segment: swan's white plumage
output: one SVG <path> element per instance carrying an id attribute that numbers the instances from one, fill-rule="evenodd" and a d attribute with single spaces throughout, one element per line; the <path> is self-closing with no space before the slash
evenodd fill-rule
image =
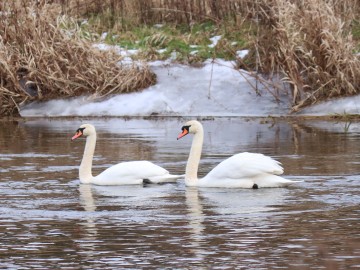
<path id="1" fill-rule="evenodd" d="M 250 178 L 258 175 L 259 174 L 275 174 L 279 175 L 283 173 L 283 168 L 281 167 L 279 162 L 269 157 L 262 154 L 256 153 L 252 153 L 244 152 L 232 156 L 223 161 L 210 171 L 207 177 L 218 178 L 224 176 L 235 179 Z"/>
<path id="2" fill-rule="evenodd" d="M 179 139 L 189 133 L 193 133 L 194 135 L 193 141 L 188 161 L 186 167 L 185 182 L 187 186 L 214 187 L 239 188 L 253 188 L 255 184 L 260 188 L 265 187 L 282 187 L 296 182 L 277 176 L 283 174 L 283 169 L 280 163 L 270 157 L 257 153 L 250 153 L 246 152 L 237 154 L 228 158 L 220 163 L 214 168 L 204 177 L 200 179 L 197 178 L 198 166 L 200 159 L 203 141 L 203 129 L 200 122 L 193 120 L 187 122 L 183 128 L 183 133 L 178 136 Z"/>
<path id="3" fill-rule="evenodd" d="M 142 184 L 144 180 L 148 180 L 153 183 L 172 182 L 176 181 L 181 176 L 177 175 L 172 175 L 165 169 L 148 161 L 135 161 L 123 162 L 115 165 L 108 168 L 97 176 L 92 176 L 92 163 L 96 142 L 96 131 L 94 126 L 89 124 L 82 124 L 73 137 L 73 140 L 83 135 L 87 137 L 83 158 L 79 170 L 79 178 L 82 183 L 90 183 L 98 185 L 125 185 Z"/>
<path id="4" fill-rule="evenodd" d="M 93 177 L 92 182 L 93 184 L 102 185 L 119 185 L 142 184 L 145 178 L 146 179 L 153 183 L 168 182 L 175 180 L 180 177 L 176 175 L 170 175 L 167 170 L 148 161 L 130 161 L 120 163 L 108 168 L 97 176 Z"/>

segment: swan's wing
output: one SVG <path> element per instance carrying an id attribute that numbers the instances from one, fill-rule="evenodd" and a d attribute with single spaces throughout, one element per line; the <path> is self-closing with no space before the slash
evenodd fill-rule
<path id="1" fill-rule="evenodd" d="M 283 173 L 283 169 L 280 163 L 270 157 L 266 156 L 262 154 L 254 153 L 249 153 L 245 152 L 243 153 L 237 154 L 225 160 L 216 166 L 206 177 L 218 179 L 233 179 L 252 178 L 262 174 L 272 174 L 279 175 Z"/>
<path id="2" fill-rule="evenodd" d="M 147 179 L 151 181 L 153 177 L 155 179 L 160 179 L 171 176 L 167 170 L 163 168 L 148 161 L 132 161 L 128 162 L 123 162 L 110 167 L 97 176 L 95 177 L 96 181 L 96 184 L 103 185 L 119 185 L 134 184 L 138 184 L 142 183 L 143 179 Z M 158 180 L 153 182 L 159 182 Z"/>

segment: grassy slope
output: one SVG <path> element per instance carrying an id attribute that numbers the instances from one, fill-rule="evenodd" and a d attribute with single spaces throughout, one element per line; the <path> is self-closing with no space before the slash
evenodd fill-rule
<path id="1" fill-rule="evenodd" d="M 220 58 L 227 60 L 236 60 L 236 51 L 250 48 L 256 38 L 257 31 L 254 25 L 246 23 L 242 24 L 240 28 L 231 21 L 222 21 L 220 24 L 210 20 L 202 22 L 195 23 L 190 26 L 186 24 L 173 24 L 169 23 L 165 24 L 146 25 L 136 26 L 128 26 L 124 29 L 117 30 L 104 28 L 104 25 L 99 26 L 102 20 L 98 17 L 92 17 L 87 24 L 83 24 L 83 28 L 84 32 L 88 32 L 97 33 L 97 41 L 100 41 L 100 36 L 106 32 L 107 34 L 104 42 L 111 45 L 117 45 L 125 49 L 134 49 L 139 50 L 139 54 L 133 56 L 134 59 L 151 60 L 162 60 L 170 58 L 176 51 L 176 61 L 190 64 L 203 61 L 207 59 Z M 360 22 L 354 22 L 352 25 L 352 33 L 356 49 L 355 53 L 360 53 Z M 221 35 L 221 39 L 215 47 L 210 46 L 212 37 Z"/>
<path id="2" fill-rule="evenodd" d="M 229 22 L 218 24 L 210 20 L 189 25 L 185 24 L 165 24 L 145 25 L 128 27 L 124 30 L 105 29 L 99 26 L 100 18 L 91 18 L 83 27 L 84 32 L 97 32 L 97 41 L 100 41 L 99 37 L 106 31 L 105 43 L 112 45 L 117 45 L 125 49 L 136 49 L 140 52 L 132 58 L 134 59 L 153 60 L 163 60 L 174 56 L 174 51 L 176 54 L 175 61 L 192 64 L 193 63 L 200 63 L 206 59 L 219 58 L 230 60 L 235 60 L 236 56 L 236 51 L 249 48 L 250 44 L 250 40 L 251 27 L 245 27 L 239 31 L 236 27 L 233 22 Z M 221 40 L 213 48 L 211 40 L 215 36 L 221 36 Z"/>

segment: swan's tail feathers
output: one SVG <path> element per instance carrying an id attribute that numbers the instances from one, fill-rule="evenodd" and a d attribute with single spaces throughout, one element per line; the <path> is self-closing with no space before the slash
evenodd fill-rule
<path id="1" fill-rule="evenodd" d="M 286 179 L 284 180 L 288 180 L 283 182 L 282 181 L 281 186 L 284 187 L 289 186 L 295 184 L 300 183 L 305 181 L 299 180 L 290 180 Z"/>
<path id="2" fill-rule="evenodd" d="M 303 181 L 292 180 L 286 179 L 280 176 L 276 175 L 268 174 L 269 175 L 264 175 L 260 176 L 256 179 L 254 179 L 254 183 L 256 183 L 257 184 L 259 188 L 281 187 L 286 187 Z"/>
<path id="3" fill-rule="evenodd" d="M 281 175 L 285 172 L 284 171 L 281 167 L 281 169 L 274 170 L 273 169 L 272 174 L 277 175 Z"/>
<path id="4" fill-rule="evenodd" d="M 151 177 L 148 179 L 151 183 L 168 183 L 175 182 L 180 178 L 184 177 L 184 173 L 183 175 L 176 175 L 168 174 L 166 175 Z"/>
<path id="5" fill-rule="evenodd" d="M 288 183 L 293 184 L 305 182 L 302 180 L 289 180 L 290 182 Z"/>

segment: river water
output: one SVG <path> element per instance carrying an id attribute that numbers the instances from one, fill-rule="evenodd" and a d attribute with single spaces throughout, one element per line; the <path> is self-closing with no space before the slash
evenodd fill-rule
<path id="1" fill-rule="evenodd" d="M 7 269 L 240 269 L 360 269 L 360 152 L 360 123 L 295 119 L 219 118 L 202 120 L 206 132 L 199 174 L 204 175 L 217 163 L 229 156 L 242 151 L 259 152 L 269 155 L 282 162 L 286 178 L 304 181 L 292 187 L 254 190 L 209 188 L 186 188 L 181 178 L 177 183 L 158 185 L 105 187 L 79 184 L 78 171 L 85 143 L 84 137 L 72 142 L 70 138 L 82 123 L 93 123 L 97 128 L 98 140 L 94 158 L 93 175 L 120 161 L 146 159 L 164 167 L 174 174 L 183 174 L 191 143 L 191 136 L 176 140 L 182 124 L 189 119 L 171 118 L 135 119 L 110 118 L 80 119 L 32 119 L 0 122 L 0 269 Z"/>

